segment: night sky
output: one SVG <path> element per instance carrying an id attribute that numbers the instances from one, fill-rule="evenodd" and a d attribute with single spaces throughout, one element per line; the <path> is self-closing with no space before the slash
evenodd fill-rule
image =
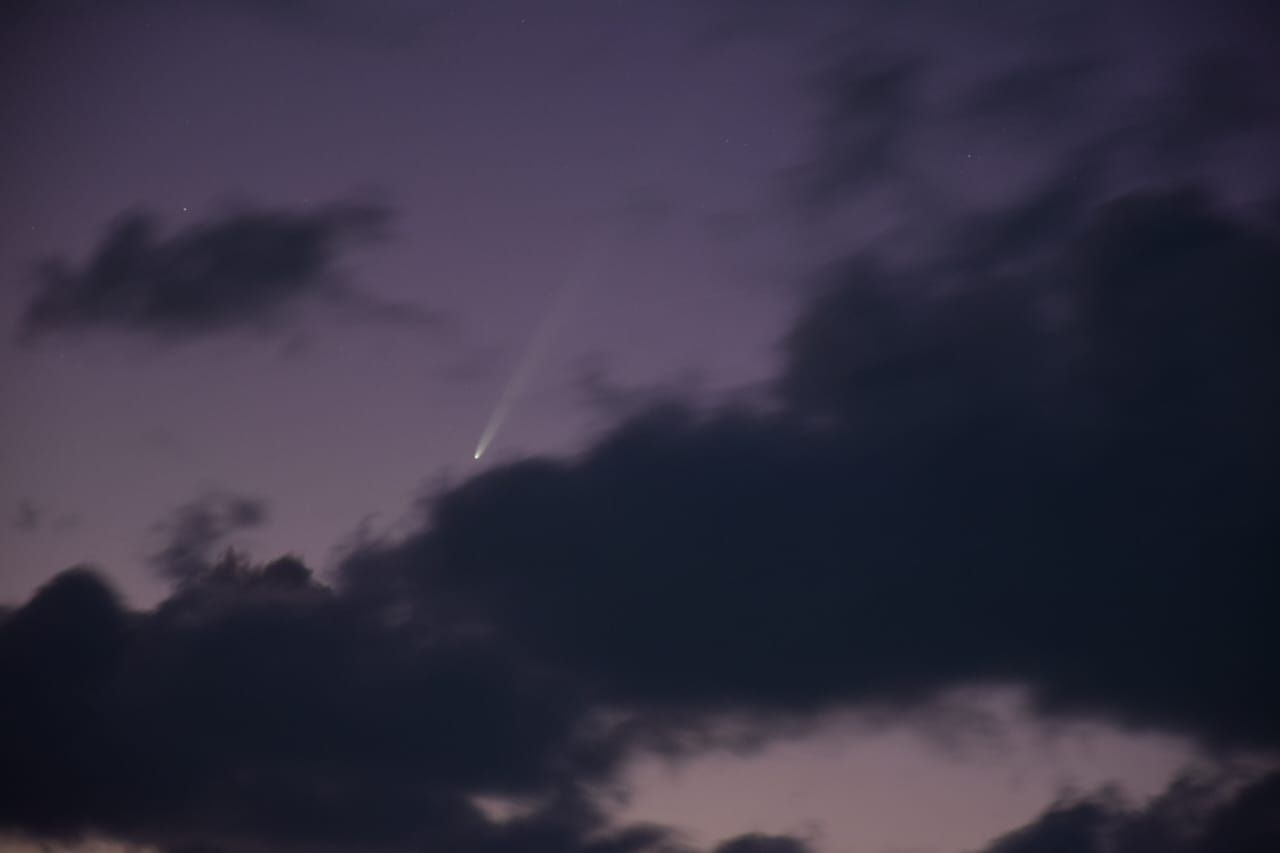
<path id="1" fill-rule="evenodd" d="M 1280 11 L 1267 0 L 988 0 L 48 0 L 16 0 L 0 17 L 0 850 L 177 853 L 1272 853 L 1280 848 L 1280 96 Z"/>

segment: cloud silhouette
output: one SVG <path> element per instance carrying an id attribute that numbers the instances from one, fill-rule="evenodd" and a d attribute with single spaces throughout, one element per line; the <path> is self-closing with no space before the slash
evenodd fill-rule
<path id="1" fill-rule="evenodd" d="M 68 571 L 0 621 L 0 770 L 0 831 L 43 840 L 102 836 L 172 850 L 548 850 L 651 853 L 686 850 L 669 828 L 613 825 L 596 799 L 638 750 L 693 753 L 717 743 L 715 722 L 730 717 L 763 738 L 825 710 L 920 710 L 955 686 L 1019 684 L 1043 717 L 1085 717 L 1186 735 L 1228 750 L 1280 746 L 1280 696 L 1271 649 L 1277 646 L 1274 485 L 1280 481 L 1277 311 L 1280 241 L 1273 224 L 1224 209 L 1197 191 L 1169 190 L 1122 197 L 1041 243 L 1026 265 L 894 263 L 865 256 L 838 263 L 784 340 L 773 404 L 699 412 L 669 400 L 632 415 L 577 456 L 506 464 L 435 495 L 426 524 L 403 540 L 360 545 L 327 587 L 293 557 L 261 565 L 214 552 L 228 534 L 263 519 L 259 503 L 228 495 L 182 507 L 156 560 L 180 582 L 154 611 L 129 611 L 93 571 Z M 1152 824 L 1125 806 L 1095 798 L 1058 805 L 1042 820 L 990 848 L 1001 853 L 1067 843 L 1081 848 Z M 1271 838 L 1266 788 L 1222 802 L 1185 846 L 1158 849 L 1206 853 Z M 746 836 L 724 842 L 721 853 L 804 851 L 799 839 Z M 531 804 L 505 821 L 481 807 L 486 796 Z"/>
<path id="2" fill-rule="evenodd" d="M 732 839 L 722 843 L 716 847 L 714 853 L 806 853 L 810 849 L 806 843 L 794 837 L 757 834 L 749 834 Z"/>
<path id="3" fill-rule="evenodd" d="M 484 635 L 424 634 L 315 581 L 306 567 L 291 557 L 256 566 L 232 555 L 187 581 L 152 612 L 128 611 L 101 577 L 86 567 L 62 573 L 0 622 L 0 680 L 8 698 L 0 709 L 0 832 L 39 842 L 106 837 L 168 851 L 377 850 L 455 849 L 499 853 L 538 853 L 549 850 L 589 853 L 693 853 L 671 830 L 655 825 L 613 825 L 591 800 L 589 784 L 612 776 L 631 737 L 601 717 L 581 687 Z M 535 807 L 504 820 L 486 814 L 476 797 L 523 797 Z M 803 845 L 753 838 L 730 841 L 717 850 L 804 853 Z"/>
<path id="4" fill-rule="evenodd" d="M 385 623 L 312 581 L 304 566 L 288 558 L 260 567 L 230 559 L 193 578 L 151 613 L 125 611 L 102 580 L 86 569 L 63 573 L 0 624 L 0 678 L 8 698 L 0 712 L 0 827 L 44 838 L 73 838 L 92 832 L 176 850 L 203 843 L 224 850 L 289 849 L 409 849 L 448 843 L 465 849 L 536 850 L 535 837 L 568 841 L 603 824 L 574 788 L 612 765 L 613 747 L 588 731 L 580 694 L 483 639 L 416 636 Z M 548 803 L 522 822 L 491 824 L 468 798 L 479 793 L 539 795 Z M 642 849 L 651 839 L 639 837 L 608 849 Z"/>
<path id="5" fill-rule="evenodd" d="M 827 291 L 802 313 L 785 342 L 777 412 L 724 411 L 703 415 L 669 404 L 630 419 L 574 460 L 531 460 L 492 470 L 437 497 L 428 526 L 403 542 L 358 553 L 344 568 L 348 584 L 410 591 L 429 613 L 503 635 L 623 704 L 674 711 L 796 713 L 836 706 L 903 707 L 963 683 L 1021 683 L 1042 713 L 1095 716 L 1236 746 L 1280 745 L 1280 698 L 1268 649 L 1280 639 L 1268 605 L 1277 593 L 1271 491 L 1280 478 L 1280 460 L 1270 436 L 1280 431 L 1280 397 L 1272 381 L 1280 356 L 1274 335 L 1280 244 L 1273 229 L 1225 213 L 1195 191 L 1172 191 L 1132 196 L 1103 207 L 1088 228 L 1061 236 L 1052 263 L 1014 276 L 980 273 L 958 283 L 930 267 L 895 272 L 865 256 L 836 267 Z"/>
<path id="6" fill-rule="evenodd" d="M 62 258 L 45 261 L 36 275 L 38 289 L 25 308 L 18 330 L 26 340 L 50 333 L 114 329 L 174 342 L 236 329 L 274 330 L 305 300 L 325 299 L 361 319 L 373 317 L 421 320 L 427 316 L 411 306 L 391 306 L 342 286 L 337 267 L 338 256 L 349 247 L 383 238 L 390 213 L 377 205 L 339 203 L 308 212 L 273 210 L 244 210 L 190 225 L 170 235 L 161 235 L 155 216 L 140 212 L 128 213 L 112 225 L 91 257 L 78 269 Z"/>
<path id="7" fill-rule="evenodd" d="M 1280 774 L 1273 773 L 1244 783 L 1226 778 L 1182 777 L 1144 808 L 1129 807 L 1116 792 L 1104 792 L 1088 797 L 1067 799 L 1054 805 L 1035 821 L 994 841 L 981 853 L 1037 853 L 1062 850 L 1077 853 L 1260 853 L 1274 849 L 1280 838 Z"/>

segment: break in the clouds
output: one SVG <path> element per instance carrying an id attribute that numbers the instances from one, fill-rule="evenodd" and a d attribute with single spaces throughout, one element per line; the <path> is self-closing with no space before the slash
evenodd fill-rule
<path id="1" fill-rule="evenodd" d="M 153 613 L 128 613 L 101 580 L 82 570 L 63 574 L 3 623 L 0 661 L 7 700 L 1 713 L 0 825 L 40 838 L 76 838 L 92 832 L 169 849 L 411 849 L 446 844 L 463 849 L 532 849 L 518 843 L 526 827 L 492 827 L 468 798 L 469 792 L 534 793 L 564 800 L 528 821 L 528 832 L 553 839 L 596 823 L 573 802 L 570 783 L 610 761 L 574 733 L 582 711 L 581 698 L 487 644 L 421 636 L 378 622 L 311 581 L 307 569 L 288 559 L 255 569 L 230 559 L 188 583 Z"/>
<path id="2" fill-rule="evenodd" d="M 351 248 L 385 238 L 390 211 L 374 204 L 338 203 L 312 210 L 248 209 L 181 225 L 167 234 L 155 214 L 131 211 L 112 223 L 88 259 L 78 264 L 64 257 L 46 260 L 35 275 L 37 288 L 22 317 L 19 330 L 25 337 L 106 330 L 129 332 L 170 341 L 189 339 L 239 329 L 272 330 L 280 328 L 305 301 L 326 301 L 358 319 L 391 319 L 418 323 L 429 316 L 414 306 L 386 304 L 346 285 L 341 274 L 340 257 Z"/>

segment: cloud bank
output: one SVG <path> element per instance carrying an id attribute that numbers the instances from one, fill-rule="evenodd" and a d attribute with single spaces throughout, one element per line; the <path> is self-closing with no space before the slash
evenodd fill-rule
<path id="1" fill-rule="evenodd" d="M 1098 102 L 1114 67 L 1095 58 L 1099 21 L 1073 14 L 1053 27 L 1011 16 L 1004 24 L 1047 32 L 1046 51 L 946 78 L 965 96 L 935 97 L 944 27 L 865 27 L 888 45 L 916 42 L 921 53 L 845 51 L 813 79 L 820 110 L 813 158 L 797 172 L 806 213 L 889 194 L 927 234 L 912 253 L 895 241 L 830 262 L 780 344 L 778 376 L 760 405 L 708 407 L 647 394 L 618 399 L 622 420 L 577 455 L 506 464 L 435 495 L 420 529 L 401 540 L 359 545 L 328 584 L 291 556 L 261 565 L 215 551 L 229 535 L 263 520 L 262 506 L 230 495 L 181 508 L 154 563 L 176 580 L 172 594 L 153 611 L 129 610 L 94 570 L 69 570 L 0 620 L 0 831 L 42 841 L 104 837 L 176 851 L 319 850 L 650 853 L 687 850 L 671 828 L 615 825 L 602 804 L 626 757 L 644 749 L 689 755 L 718 744 L 716 723 L 731 719 L 762 739 L 831 711 L 916 712 L 957 686 L 1020 685 L 1042 719 L 1082 717 L 1187 736 L 1216 751 L 1274 755 L 1280 744 L 1280 682 L 1275 661 L 1280 469 L 1280 208 L 1244 207 L 1192 179 L 1227 145 L 1273 132 L 1275 112 L 1250 50 L 1164 57 L 1186 73 L 1164 98 Z M 313 214 L 245 212 L 161 237 L 148 216 L 123 219 L 84 265 L 50 264 L 23 322 L 28 334 L 113 329 L 176 339 L 268 324 L 328 288 L 339 251 L 380 235 L 386 212 L 342 204 Z M 1274 772 L 1241 784 L 1189 778 L 1145 807 L 1103 793 L 1063 800 L 1029 825 L 990 843 L 988 853 L 1059 849 L 1121 853 L 1248 853 L 1280 847 Z M 996 126 L 1051 165 L 974 211 L 933 183 L 927 142 Z M 803 839 L 749 835 L 723 842 L 716 853 L 804 853 Z M 480 805 L 486 796 L 529 805 L 503 821 Z"/>
<path id="2" fill-rule="evenodd" d="M 436 495 L 422 529 L 400 541 L 361 545 L 328 586 L 292 557 L 259 566 L 210 551 L 226 534 L 263 518 L 261 506 L 233 498 L 195 503 L 176 514 L 164 563 L 181 582 L 154 612 L 128 611 L 93 571 L 68 571 L 0 622 L 0 681 L 12 698 L 0 712 L 0 828 L 44 840 L 104 836 L 176 850 L 406 849 L 655 851 L 684 849 L 670 829 L 612 825 L 598 798 L 637 749 L 692 753 L 716 743 L 716 720 L 734 719 L 762 738 L 826 710 L 915 711 L 958 685 L 1020 684 L 1044 717 L 1085 717 L 1190 736 L 1215 749 L 1268 752 L 1280 747 L 1274 530 L 1280 395 L 1275 386 L 1280 242 L 1274 221 L 1225 209 L 1201 192 L 1179 189 L 1120 197 L 1057 238 L 1038 262 L 1010 271 L 975 265 L 902 268 L 865 254 L 830 266 L 821 295 L 795 318 L 770 405 L 705 411 L 663 402 L 628 418 L 575 458 L 517 461 Z M 1039 849 L 1040 839 L 1068 838 L 1101 850 L 1114 834 L 1142 836 L 1150 821 L 1105 799 L 1064 804 L 991 850 Z M 1242 793 L 1180 847 L 1118 849 L 1218 850 L 1235 831 L 1275 841 L 1275 830 Z M 533 805 L 519 817 L 498 821 L 475 798 L 504 797 Z M 800 840 L 742 838 L 725 850 L 799 850 Z"/>

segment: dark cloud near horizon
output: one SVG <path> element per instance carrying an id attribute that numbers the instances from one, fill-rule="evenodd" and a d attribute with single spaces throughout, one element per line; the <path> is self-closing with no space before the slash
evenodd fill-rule
<path id="1" fill-rule="evenodd" d="M 152 612 L 128 611 L 100 577 L 86 568 L 65 571 L 0 622 L 0 680 L 8 700 L 0 705 L 0 832 L 39 842 L 102 837 L 174 851 L 387 850 L 453 849 L 491 853 L 693 853 L 668 829 L 648 825 L 611 826 L 583 787 L 613 772 L 629 738 L 598 718 L 580 688 L 484 637 L 419 634 L 413 625 L 393 624 L 314 581 L 308 568 L 289 556 L 258 567 L 232 555 L 187 581 Z M 504 821 L 489 817 L 473 800 L 476 795 L 533 797 L 533 811 Z"/>
<path id="2" fill-rule="evenodd" d="M 830 268 L 824 293 L 803 311 L 784 342 L 776 405 L 696 413 L 672 401 L 633 415 L 575 459 L 534 459 L 500 467 L 437 495 L 424 529 L 397 543 L 367 543 L 343 564 L 336 589 L 323 586 L 293 557 L 258 566 L 214 552 L 227 535 L 263 519 L 260 505 L 234 497 L 196 502 L 176 513 L 162 564 L 180 566 L 175 592 L 152 612 L 128 612 L 93 573 L 64 573 L 0 623 L 0 681 L 15 698 L 0 711 L 0 828 L 37 839 L 103 836 L 177 850 L 354 849 L 398 851 L 433 845 L 484 851 L 684 851 L 669 829 L 613 826 L 595 799 L 637 749 L 690 754 L 717 744 L 715 721 L 746 718 L 760 737 L 824 709 L 921 711 L 950 687 L 993 683 L 1025 686 L 1035 712 L 1184 734 L 1229 750 L 1280 746 L 1274 609 L 1278 399 L 1274 384 L 1280 241 L 1274 226 L 1220 208 L 1205 194 L 1183 189 L 1120 198 L 1016 271 L 981 264 L 900 269 L 864 256 Z M 512 796 L 536 803 L 531 813 L 504 823 L 483 813 L 474 796 Z M 727 849 L 795 851 L 799 840 L 742 838 Z"/>
<path id="3" fill-rule="evenodd" d="M 807 843 L 795 837 L 758 834 L 748 834 L 722 843 L 715 848 L 714 853 L 807 853 L 810 849 Z"/>
<path id="4" fill-rule="evenodd" d="M 20 337 L 30 339 L 53 333 L 81 333 L 99 330 L 118 330 L 174 342 L 240 329 L 268 331 L 279 329 L 305 301 L 326 302 L 358 319 L 375 318 L 419 322 L 429 317 L 413 306 L 392 306 L 346 286 L 341 280 L 338 259 L 348 248 L 385 238 L 390 212 L 379 205 L 340 203 L 305 212 L 278 210 L 242 210 L 185 226 L 170 235 L 162 234 L 155 216 L 141 212 L 128 213 L 111 225 L 90 258 L 78 268 L 65 259 L 47 259 L 36 274 L 37 290 L 28 303 L 19 325 Z"/>
<path id="5" fill-rule="evenodd" d="M 1069 851 L 1073 853 L 1268 853 L 1280 845 L 1280 774 L 1274 773 L 1246 781 L 1217 777 L 1182 776 L 1144 808 L 1129 806 L 1117 793 L 1105 791 L 1088 797 L 1070 797 L 1058 802 L 1032 823 L 997 839 L 980 853 L 1043 853 L 1047 851 Z"/>
<path id="6" fill-rule="evenodd" d="M 912 714 L 955 686 L 1018 684 L 1042 718 L 1085 718 L 1186 736 L 1227 752 L 1280 747 L 1276 550 L 1280 417 L 1280 220 L 1265 221 L 1194 188 L 1119 194 L 1149 175 L 1120 165 L 1152 155 L 1150 172 L 1192 174 L 1226 142 L 1270 133 L 1273 108 L 1252 54 L 1177 54 L 1178 83 L 1148 99 L 1096 98 L 1116 78 L 1087 28 L 1050 28 L 1035 58 L 1001 56 L 952 80 L 932 41 L 946 26 L 881 30 L 882 5 L 870 5 L 861 26 L 888 47 L 869 54 L 842 44 L 822 66 L 815 156 L 801 169 L 806 211 L 884 192 L 920 212 L 921 252 L 860 253 L 829 264 L 780 346 L 781 364 L 767 405 L 686 406 L 669 387 L 619 386 L 588 372 L 583 388 L 621 422 L 574 457 L 523 460 L 438 491 L 424 526 L 400 542 L 357 542 L 332 588 L 292 556 L 255 566 L 225 548 L 236 535 L 266 521 L 265 504 L 239 495 L 209 495 L 175 512 L 151 561 L 175 586 L 154 611 L 128 610 L 96 572 L 71 569 L 0 619 L 0 831 L 43 842 L 105 837 L 178 853 L 452 849 L 485 853 L 690 853 L 666 827 L 613 825 L 600 802 L 626 757 L 646 749 L 688 755 L 716 746 L 715 723 L 744 717 L 757 739 L 792 731 L 828 709 Z M 273 325 L 304 300 L 321 297 L 371 317 L 383 307 L 332 283 L 338 251 L 381 235 L 385 212 L 339 205 L 316 214 L 239 213 L 161 238 L 145 216 L 119 223 L 85 267 L 51 265 L 27 317 L 28 333 L 112 328 L 168 339 Z M 1120 853 L 1236 853 L 1275 848 L 1275 776 L 1234 793 L 1183 782 L 1144 810 L 1102 795 L 1065 801 L 986 853 L 1058 849 Z M 975 126 L 1037 149 L 1047 164 L 1032 184 L 976 212 L 933 186 L 926 143 Z M 806 853 L 802 839 L 749 835 L 723 842 L 714 853 Z M 307 22 L 315 2 L 241 1 L 290 25 Z M 476 804 L 477 795 L 532 802 L 525 815 L 502 822 Z M 1035 11 L 1001 22 L 1019 41 Z M 789 14 L 753 3 L 765 26 Z M 963 97 L 936 97 L 939 76 Z M 984 54 L 957 36 L 962 59 Z"/>

